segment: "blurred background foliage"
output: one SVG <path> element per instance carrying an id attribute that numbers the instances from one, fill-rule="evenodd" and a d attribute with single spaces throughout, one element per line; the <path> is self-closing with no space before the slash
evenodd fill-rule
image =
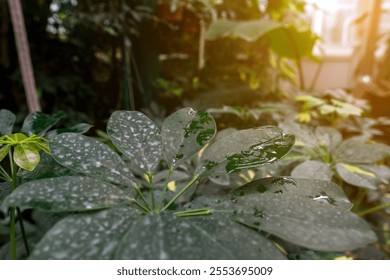
<path id="1" fill-rule="evenodd" d="M 168 0 L 164 1 L 144 0 L 131 1 L 119 0 L 113 1 L 33 0 L 22 3 L 39 98 L 44 112 L 51 113 L 61 110 L 66 112 L 68 117 L 76 121 L 88 121 L 100 128 L 112 111 L 119 108 L 130 109 L 148 108 L 153 103 L 157 103 L 168 112 L 188 101 L 195 107 L 216 107 L 222 105 L 250 106 L 255 102 L 266 100 L 280 100 L 290 95 L 295 89 L 304 88 L 300 75 L 300 61 L 303 57 L 311 56 L 312 48 L 318 37 L 312 33 L 308 22 L 304 20 L 304 2 L 292 0 L 266 1 Z M 11 22 L 6 0 L 1 0 L 0 28 L 1 32 L 0 65 L 0 99 L 2 107 L 23 115 L 27 113 Z"/>

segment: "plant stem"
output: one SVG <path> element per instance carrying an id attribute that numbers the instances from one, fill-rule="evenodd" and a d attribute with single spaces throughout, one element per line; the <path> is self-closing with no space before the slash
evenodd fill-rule
<path id="1" fill-rule="evenodd" d="M 356 213 L 360 216 L 364 216 L 383 209 L 388 208 L 390 207 L 390 202 L 389 202 L 387 203 L 386 203 L 379 205 L 376 206 L 363 211 L 359 213 Z"/>
<path id="2" fill-rule="evenodd" d="M 143 205 L 139 203 L 136 199 L 132 199 L 131 202 L 135 204 L 142 210 L 146 213 L 150 212 L 150 209 L 147 208 Z"/>
<path id="3" fill-rule="evenodd" d="M 148 179 L 150 191 L 151 193 L 151 198 L 152 210 L 155 210 L 155 192 L 152 180 L 153 180 L 152 174 L 148 173 L 146 175 Z"/>
<path id="4" fill-rule="evenodd" d="M 167 176 L 164 188 L 162 193 L 161 196 L 158 207 L 158 211 L 161 211 L 162 205 L 165 198 L 166 193 L 167 191 L 170 178 L 172 175 L 174 170 L 172 166 L 171 166 L 169 170 L 168 176 Z"/>
<path id="5" fill-rule="evenodd" d="M 19 218 L 19 222 L 21 231 L 24 244 L 26 250 L 26 254 L 29 255 L 30 253 L 28 242 L 26 235 L 24 224 L 21 214 L 20 208 L 16 208 L 17 214 Z"/>
<path id="6" fill-rule="evenodd" d="M 15 260 L 17 259 L 16 250 L 16 240 L 15 219 L 15 207 L 11 207 L 10 210 L 10 251 L 11 259 Z M 12 185 L 11 188 L 12 188 L 12 192 L 16 189 L 17 181 L 16 182 L 17 176 L 17 170 L 18 168 L 12 157 L 12 153 L 10 149 L 9 156 L 9 157 L 11 164 Z"/>
<path id="7" fill-rule="evenodd" d="M 181 196 L 198 180 L 199 176 L 200 175 L 197 175 L 193 177 L 189 183 L 179 192 L 160 210 L 163 211 L 164 211 L 172 204 Z"/>
<path id="8" fill-rule="evenodd" d="M 198 209 L 193 209 L 182 211 L 175 212 L 174 214 L 180 217 L 187 217 L 200 216 L 204 216 L 212 214 L 212 210 L 208 208 L 202 208 Z"/>
<path id="9" fill-rule="evenodd" d="M 135 189 L 140 197 L 144 203 L 146 208 L 144 209 L 147 209 L 147 212 L 150 212 L 151 208 L 150 208 L 148 203 L 145 197 L 138 186 L 136 186 Z"/>

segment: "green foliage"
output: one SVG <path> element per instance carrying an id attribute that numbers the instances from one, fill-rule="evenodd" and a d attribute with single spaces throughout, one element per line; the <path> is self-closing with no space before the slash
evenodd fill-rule
<path id="1" fill-rule="evenodd" d="M 294 149 L 297 153 L 302 155 L 306 160 L 297 165 L 292 172 L 293 177 L 305 177 L 323 179 L 330 179 L 335 176 L 354 186 L 367 188 L 376 190 L 381 183 L 388 184 L 390 177 L 390 170 L 386 165 L 379 163 L 390 156 L 390 146 L 380 143 L 373 143 L 368 141 L 367 138 L 359 136 L 350 138 L 343 140 L 342 135 L 335 129 L 331 127 L 319 127 L 312 129 L 305 126 L 294 124 L 282 125 L 286 130 L 298 135 L 297 144 Z"/>
<path id="2" fill-rule="evenodd" d="M 30 256 L 31 259 L 286 259 L 285 255 L 274 244 L 281 240 L 314 250 L 329 251 L 352 250 L 375 241 L 376 237 L 365 222 L 349 211 L 351 204 L 341 189 L 333 183 L 309 179 L 296 179 L 284 177 L 261 179 L 239 188 L 227 195 L 222 192 L 195 192 L 209 176 L 225 176 L 276 161 L 286 155 L 294 144 L 294 135 L 284 134 L 280 128 L 268 126 L 228 133 L 212 141 L 216 131 L 215 122 L 209 113 L 195 111 L 190 108 L 184 108 L 172 114 L 163 122 L 161 130 L 146 116 L 137 111 L 117 111 L 112 114 L 107 126 L 108 135 L 118 149 L 119 155 L 106 145 L 91 138 L 72 133 L 60 134 L 51 139 L 50 144 L 54 159 L 60 164 L 78 173 L 73 175 L 29 181 L 21 185 L 4 200 L 4 207 L 32 208 L 52 212 L 69 212 L 73 213 L 54 225 L 37 244 Z M 194 173 L 189 176 L 179 175 L 197 153 L 197 160 L 192 161 Z M 169 187 L 173 179 L 185 183 L 176 190 Z M 190 189 L 195 189 L 190 196 L 186 195 Z M 161 169 L 165 165 L 169 170 Z"/>
<path id="3" fill-rule="evenodd" d="M 85 132 L 91 127 L 86 124 L 80 124 L 68 129 L 52 129 L 65 115 L 61 112 L 53 115 L 49 115 L 39 112 L 31 113 L 25 118 L 20 132 L 12 133 L 15 125 L 16 117 L 12 112 L 2 109 L 0 112 L 1 117 L 0 128 L 0 148 L 0 207 L 9 195 L 16 190 L 21 183 L 54 174 L 57 176 L 68 173 L 65 168 L 54 162 L 50 155 L 51 152 L 48 143 L 48 139 L 63 132 L 71 131 L 81 133 Z M 41 229 L 36 225 L 30 225 L 28 222 L 28 235 L 26 231 L 24 219 L 19 208 L 11 207 L 9 210 L 9 232 L 10 242 L 0 248 L 0 255 L 9 258 L 15 259 L 24 256 L 29 253 L 29 242 L 35 242 L 43 234 Z M 16 221 L 19 222 L 21 230 L 18 233 L 15 227 Z M 9 166 L 4 159 L 9 154 Z"/>

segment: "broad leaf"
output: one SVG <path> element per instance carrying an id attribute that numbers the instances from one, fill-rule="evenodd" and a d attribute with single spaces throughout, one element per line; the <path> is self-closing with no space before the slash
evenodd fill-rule
<path id="1" fill-rule="evenodd" d="M 131 226 L 119 245 L 118 250 L 115 255 L 115 259 L 177 259 L 283 259 L 285 258 L 270 241 L 254 231 L 227 219 L 212 216 L 195 218 L 180 218 L 170 213 L 159 215 L 151 215 L 145 216 L 138 220 Z"/>
<path id="2" fill-rule="evenodd" d="M 28 182 L 21 185 L 4 201 L 5 206 L 17 206 L 23 208 L 31 208 L 49 211 L 61 212 L 66 211 L 83 211 L 108 208 L 117 205 L 128 204 L 131 198 L 128 190 L 124 190 L 118 187 L 94 178 L 77 176 L 66 176 L 53 178 L 37 180 Z"/>
<path id="3" fill-rule="evenodd" d="M 334 153 L 335 161 L 340 162 L 358 164 L 367 164 L 374 163 L 385 158 L 386 157 L 390 156 L 390 147 L 387 145 L 379 143 L 367 143 L 363 142 L 360 138 L 350 138 L 340 144 L 337 148 Z"/>
<path id="4" fill-rule="evenodd" d="M 53 157 L 57 162 L 66 167 L 79 172 L 111 182 L 118 184 L 131 185 L 134 178 L 130 170 L 120 156 L 106 145 L 96 140 L 79 134 L 71 133 L 64 133 L 54 137 L 50 143 L 50 147 Z"/>
<path id="5" fill-rule="evenodd" d="M 156 169 L 160 161 L 162 151 L 161 138 L 160 132 L 155 123 L 142 113 L 134 111 L 116 111 L 111 116 L 107 125 L 107 132 L 112 141 L 119 150 L 131 160 L 132 167 L 136 170 L 145 173 L 153 173 Z"/>
<path id="6" fill-rule="evenodd" d="M 42 136 L 60 120 L 65 116 L 65 112 L 59 112 L 53 115 L 48 115 L 44 113 L 40 112 L 33 112 L 35 113 L 30 113 L 25 119 L 22 126 L 21 132 L 22 132 L 29 136 L 33 134 L 37 135 Z"/>
<path id="7" fill-rule="evenodd" d="M 330 127 L 320 126 L 315 129 L 315 135 L 320 145 L 323 146 L 328 147 L 329 150 L 332 150 L 339 145 L 342 141 L 342 136 L 340 132 L 336 129 L 332 127 Z"/>
<path id="8" fill-rule="evenodd" d="M 263 19 L 259 20 L 240 21 L 222 20 L 217 20 L 212 22 L 206 34 L 206 39 L 213 40 L 225 37 L 237 37 L 245 40 L 249 42 L 255 41 L 266 34 L 275 29 L 280 28 L 281 24 L 270 20 Z"/>
<path id="9" fill-rule="evenodd" d="M 0 112 L 0 136 L 3 135 L 8 135 L 12 134 L 13 125 L 14 125 L 16 117 L 15 116 L 11 111 L 5 109 L 1 109 Z"/>
<path id="10" fill-rule="evenodd" d="M 296 180 L 288 178 L 271 178 L 253 182 L 233 192 L 231 198 L 233 203 L 231 208 L 234 212 L 231 217 L 244 224 L 270 233 L 292 243 L 314 250 L 327 251 L 337 251 L 352 250 L 376 241 L 376 236 L 365 221 L 345 208 L 345 199 L 337 195 L 336 185 L 330 182 L 313 180 Z M 304 190 L 302 183 L 308 187 L 310 181 L 315 190 Z M 271 189 L 276 191 L 270 192 Z"/>
<path id="11" fill-rule="evenodd" d="M 56 135 L 64 133 L 70 133 L 70 132 L 74 133 L 78 133 L 82 134 L 87 132 L 92 126 L 93 125 L 82 123 L 81 123 L 68 128 L 62 128 L 56 129 L 49 131 L 44 136 L 50 139 L 54 137 Z"/>
<path id="12" fill-rule="evenodd" d="M 287 134 L 283 134 L 281 129 L 276 127 L 265 126 L 259 128 L 236 131 L 231 134 L 220 139 L 211 145 L 204 152 L 201 158 L 197 169 L 195 173 L 199 176 L 214 176 L 220 174 L 225 174 L 247 169 L 258 167 L 262 164 L 271 163 L 281 158 L 290 150 L 294 143 L 294 135 Z"/>
<path id="13" fill-rule="evenodd" d="M 3 202 L 8 195 L 11 194 L 12 190 L 11 183 L 9 182 L 4 182 L 0 183 L 0 210 L 3 203 Z"/>
<path id="14" fill-rule="evenodd" d="M 34 170 L 34 169 L 38 164 L 40 160 L 40 154 L 38 150 L 30 143 L 25 143 L 27 144 L 21 144 L 17 145 L 14 147 L 13 158 L 16 164 L 23 169 L 30 171 Z"/>
<path id="15" fill-rule="evenodd" d="M 307 178 L 325 180 L 330 181 L 333 176 L 333 172 L 328 164 L 318 161 L 312 160 L 308 160 L 301 163 L 294 168 L 291 173 L 291 176 L 295 178 Z"/>
<path id="16" fill-rule="evenodd" d="M 216 132 L 216 125 L 212 116 L 206 112 L 197 112 L 190 108 L 184 108 L 174 113 L 164 120 L 162 128 L 162 136 L 164 155 L 169 166 L 175 167 L 179 165 L 184 161 L 204 147 L 214 136 Z"/>
<path id="17" fill-rule="evenodd" d="M 52 227 L 35 247 L 29 259 L 41 259 L 45 260 L 54 259 L 68 260 L 99 259 L 112 259 L 115 251 L 125 232 L 134 221 L 136 217 L 130 208 L 114 208 L 96 212 L 91 212 L 72 215 L 65 218 Z"/>
<path id="18" fill-rule="evenodd" d="M 304 57 L 309 57 L 315 59 L 312 53 L 314 45 L 318 38 L 309 28 L 303 31 L 297 30 L 296 27 L 291 25 L 286 27 L 278 28 L 273 29 L 267 34 L 269 38 L 270 42 L 270 47 L 278 56 L 298 60 Z M 292 47 L 285 47 L 290 46 Z"/>
<path id="19" fill-rule="evenodd" d="M 0 148 L 0 162 L 6 157 L 11 147 L 10 145 L 6 145 Z"/>
<path id="20" fill-rule="evenodd" d="M 377 178 L 376 174 L 369 170 L 365 169 L 365 165 L 353 165 L 345 163 L 338 163 L 336 166 L 336 170 L 339 176 L 346 182 L 350 184 L 355 186 L 362 187 L 370 189 L 376 189 L 380 182 L 379 178 Z"/>

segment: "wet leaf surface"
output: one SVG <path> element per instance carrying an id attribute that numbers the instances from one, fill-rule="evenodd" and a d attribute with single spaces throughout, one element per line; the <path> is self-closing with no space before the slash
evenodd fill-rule
<path id="1" fill-rule="evenodd" d="M 314 250 L 325 251 L 337 251 L 352 250 L 376 241 L 376 236 L 365 221 L 353 213 L 349 211 L 350 205 L 346 198 L 342 196 L 337 186 L 331 182 L 305 179 L 294 179 L 281 177 L 258 180 L 236 190 L 230 195 L 234 211 L 231 217 L 237 221 L 247 225 L 270 233 L 292 243 Z"/>
<path id="2" fill-rule="evenodd" d="M 281 128 L 266 126 L 257 128 L 237 131 L 216 141 L 205 150 L 201 158 L 197 169 L 195 173 L 204 177 L 230 173 L 257 167 L 263 164 L 271 163 L 281 158 L 290 150 L 294 143 L 295 139 L 293 135 L 287 134 L 283 134 Z"/>
<path id="3" fill-rule="evenodd" d="M 173 166 L 176 167 L 200 150 L 213 138 L 216 132 L 216 125 L 214 120 L 210 114 L 206 112 L 198 112 L 190 108 L 184 108 L 172 114 L 164 120 L 162 128 L 162 138 L 164 150 L 164 156 L 169 166 Z"/>

